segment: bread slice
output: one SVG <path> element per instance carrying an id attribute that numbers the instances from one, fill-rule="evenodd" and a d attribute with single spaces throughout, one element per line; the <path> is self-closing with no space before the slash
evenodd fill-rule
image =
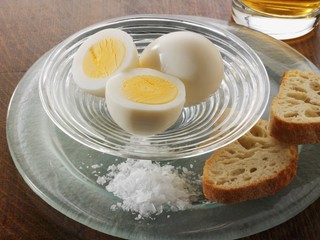
<path id="1" fill-rule="evenodd" d="M 263 120 L 259 120 L 257 124 L 248 132 L 243 136 L 230 144 L 214 152 L 210 159 L 206 161 L 203 172 L 203 190 L 205 197 L 209 200 L 222 203 L 235 203 L 264 197 L 275 193 L 289 184 L 296 174 L 298 151 L 297 145 L 292 145 L 280 142 L 269 135 L 267 129 L 268 121 Z"/>
<path id="2" fill-rule="evenodd" d="M 298 70 L 291 70 L 284 73 L 278 94 L 273 100 L 270 109 L 270 119 L 269 124 L 270 135 L 281 141 L 296 144 L 311 144 L 320 143 L 320 77 L 311 72 L 306 72 Z"/>

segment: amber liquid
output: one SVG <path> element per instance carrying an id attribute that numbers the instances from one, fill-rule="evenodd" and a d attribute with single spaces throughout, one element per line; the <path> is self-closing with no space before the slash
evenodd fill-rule
<path id="1" fill-rule="evenodd" d="M 299 17 L 310 16 L 320 8 L 320 0 L 240 0 L 238 1 L 255 11 L 265 14 L 280 17 L 278 16 L 285 17 Z"/>

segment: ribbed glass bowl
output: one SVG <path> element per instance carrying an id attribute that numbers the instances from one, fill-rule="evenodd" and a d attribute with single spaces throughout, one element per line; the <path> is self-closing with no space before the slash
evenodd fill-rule
<path id="1" fill-rule="evenodd" d="M 155 160 L 170 160 L 196 156 L 213 151 L 237 139 L 252 127 L 261 116 L 265 109 L 268 102 L 270 88 L 268 76 L 263 64 L 254 51 L 244 42 L 229 32 L 213 26 L 182 19 L 165 17 L 143 16 L 115 20 L 92 26 L 77 33 L 68 38 L 52 50 L 40 74 L 39 91 L 42 104 L 46 112 L 54 123 L 64 132 L 74 139 L 87 146 L 96 150 L 120 157 Z M 134 136 L 124 131 L 112 120 L 105 103 L 105 99 L 91 95 L 80 90 L 74 82 L 70 70 L 74 54 L 87 37 L 105 28 L 119 28 L 130 34 L 133 38 L 139 53 L 152 41 L 160 36 L 171 32 L 184 30 L 199 33 L 206 37 L 218 47 L 222 55 L 224 66 L 224 79 L 218 91 L 207 101 L 191 107 L 184 108 L 182 113 L 176 124 L 163 133 L 149 137 L 142 137 Z"/>

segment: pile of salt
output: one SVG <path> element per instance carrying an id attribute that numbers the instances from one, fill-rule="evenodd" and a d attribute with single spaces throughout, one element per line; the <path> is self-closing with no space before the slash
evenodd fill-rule
<path id="1" fill-rule="evenodd" d="M 145 160 L 138 160 L 128 159 L 128 160 L 117 165 L 113 165 L 109 167 L 106 176 L 97 178 L 97 182 L 102 185 L 109 181 L 106 187 L 106 189 L 124 201 L 112 206 L 112 209 L 120 208 L 126 211 L 130 211 L 134 213 L 138 213 L 137 219 L 150 217 L 154 214 L 157 215 L 162 213 L 165 208 L 172 211 L 184 210 L 190 207 L 194 199 L 201 195 L 201 191 L 200 189 L 201 183 L 199 177 L 196 177 L 194 173 L 183 168 L 181 173 L 171 165 L 160 166 L 160 164 Z"/>

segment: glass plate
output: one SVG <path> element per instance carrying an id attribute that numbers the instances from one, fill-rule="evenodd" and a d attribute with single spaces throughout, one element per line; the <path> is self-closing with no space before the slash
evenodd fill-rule
<path id="1" fill-rule="evenodd" d="M 83 144 L 96 150 L 121 157 L 127 157 L 139 159 L 164 160 L 171 160 L 199 155 L 210 152 L 223 146 L 240 137 L 252 127 L 261 116 L 267 104 L 270 90 L 268 76 L 263 64 L 254 51 L 244 42 L 226 30 L 202 22 L 149 15 L 112 20 L 84 29 L 65 40 L 54 49 L 46 61 L 40 76 L 40 98 L 46 111 L 55 124 L 71 137 Z M 106 107 L 104 98 L 95 97 L 80 90 L 74 82 L 70 70 L 74 54 L 82 43 L 89 36 L 105 28 L 119 28 L 132 35 L 139 53 L 153 40 L 166 33 L 183 30 L 192 31 L 204 35 L 214 43 L 220 50 L 224 64 L 224 79 L 218 91 L 206 102 L 190 107 L 186 107 L 175 124 L 169 130 L 157 135 L 143 138 L 131 135 L 120 128 L 112 119 Z"/>
<path id="2" fill-rule="evenodd" d="M 231 205 L 224 205 L 213 203 L 195 203 L 190 210 L 175 212 L 166 212 L 157 216 L 154 220 L 145 219 L 140 221 L 134 220 L 134 216 L 130 213 L 119 210 L 115 211 L 110 210 L 111 206 L 120 200 L 96 183 L 97 178 L 96 173 L 102 175 L 106 172 L 109 165 L 120 162 L 124 159 L 100 152 L 85 146 L 74 140 L 59 129 L 49 118 L 42 107 L 38 93 L 40 71 L 48 58 L 49 52 L 34 64 L 20 81 L 11 100 L 7 118 L 7 136 L 9 148 L 17 168 L 29 186 L 45 201 L 53 207 L 67 216 L 89 227 L 108 234 L 128 239 L 230 239 L 247 236 L 275 226 L 289 219 L 299 213 L 320 196 L 320 145 L 308 145 L 300 146 L 299 161 L 297 175 L 291 184 L 273 196 L 262 199 Z M 253 48 L 263 61 L 269 75 L 271 90 L 270 98 L 276 95 L 282 73 L 288 69 L 311 70 L 319 74 L 319 70 L 308 60 L 287 45 L 269 37 L 245 28 L 212 19 L 194 17 L 174 16 L 178 19 L 190 19 L 227 30 L 236 35 Z M 198 174 L 202 174 L 203 165 L 209 154 L 196 157 L 172 161 L 168 163 L 178 166 L 183 166 Z M 263 114 L 263 118 L 268 119 L 268 108 Z M 102 166 L 98 169 L 92 168 L 94 166 Z"/>

